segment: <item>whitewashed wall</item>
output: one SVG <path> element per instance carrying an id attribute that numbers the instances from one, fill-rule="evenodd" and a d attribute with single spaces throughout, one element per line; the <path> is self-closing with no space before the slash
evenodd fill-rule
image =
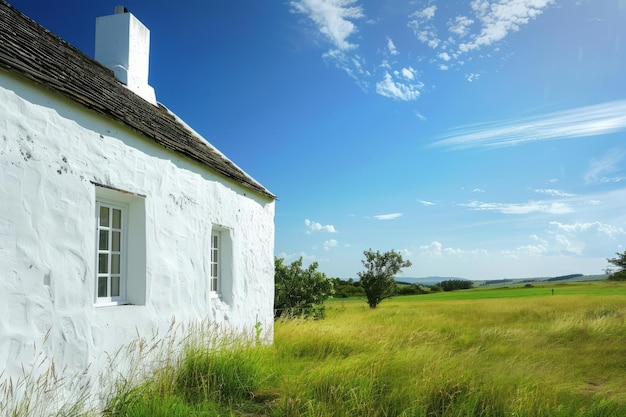
<path id="1" fill-rule="evenodd" d="M 62 97 L 45 91 L 0 69 L 0 368 L 5 370 L 4 377 L 16 377 L 33 364 L 35 347 L 55 359 L 57 368 L 67 365 L 70 371 L 96 365 L 139 334 L 149 337 L 153 331 L 167 329 L 173 317 L 180 323 L 207 318 L 237 329 L 252 329 L 259 322 L 268 341 L 273 335 L 273 296 L 274 202 L 213 174 L 204 166 L 166 150 L 119 123 L 98 116 Z M 146 237 L 146 305 L 95 307 L 95 187 L 94 182 L 145 196 Z M 218 225 L 230 231 L 232 242 L 232 287 L 221 299 L 209 297 L 208 278 L 209 237 L 212 225 Z"/>

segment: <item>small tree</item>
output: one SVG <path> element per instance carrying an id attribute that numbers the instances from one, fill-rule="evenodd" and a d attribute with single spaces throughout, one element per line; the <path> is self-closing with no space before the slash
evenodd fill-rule
<path id="1" fill-rule="evenodd" d="M 394 277 L 402 268 L 411 267 L 411 262 L 403 259 L 401 254 L 393 250 L 383 253 L 369 249 L 363 252 L 365 257 L 362 262 L 366 270 L 358 273 L 361 284 L 365 291 L 367 302 L 370 308 L 376 308 L 379 303 L 384 299 L 392 296 L 396 288 Z"/>
<path id="2" fill-rule="evenodd" d="M 615 267 L 608 267 L 605 272 L 609 275 L 608 279 L 616 281 L 626 281 L 626 250 L 622 253 L 616 253 L 617 257 L 615 258 L 608 258 L 607 261 Z"/>
<path id="3" fill-rule="evenodd" d="M 325 314 L 324 301 L 333 294 L 333 283 L 324 273 L 317 271 L 318 263 L 314 262 L 307 269 L 302 269 L 302 258 L 293 262 L 288 266 L 283 264 L 284 259 L 275 257 L 275 299 L 274 304 L 275 318 L 282 317 L 302 317 L 323 318 Z"/>

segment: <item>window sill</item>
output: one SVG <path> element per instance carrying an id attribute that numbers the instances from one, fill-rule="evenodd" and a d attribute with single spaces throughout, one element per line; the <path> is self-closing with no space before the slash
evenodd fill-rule
<path id="1" fill-rule="evenodd" d="M 122 305 L 131 305 L 131 304 L 125 301 L 112 301 L 110 302 L 98 302 L 94 304 L 94 307 L 98 308 L 103 307 L 124 306 Z"/>

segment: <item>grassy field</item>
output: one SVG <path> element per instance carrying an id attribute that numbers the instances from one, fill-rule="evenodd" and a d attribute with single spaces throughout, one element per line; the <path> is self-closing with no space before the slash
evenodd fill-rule
<path id="1" fill-rule="evenodd" d="M 314 415 L 516 416 L 578 416 L 626 415 L 626 329 L 624 321 L 626 310 L 626 285 L 605 282 L 510 288 L 484 289 L 397 298 L 383 303 L 376 310 L 369 310 L 363 301 L 338 301 L 329 303 L 327 320 L 315 322 L 282 322 L 276 327 L 276 351 L 286 366 L 281 371 L 286 393 L 293 392 L 293 401 L 304 404 L 302 410 Z"/>
<path id="2" fill-rule="evenodd" d="M 147 382 L 136 387 L 123 386 L 109 401 L 105 415 L 114 416 L 352 416 L 419 416 L 430 417 L 493 416 L 524 417 L 557 416 L 592 417 L 626 416 L 626 283 L 593 282 L 542 286 L 481 289 L 394 298 L 381 303 L 377 309 L 369 309 L 364 300 L 346 299 L 327 302 L 327 318 L 319 321 L 292 320 L 276 322 L 274 346 L 259 346 L 253 338 L 224 341 L 218 345 L 201 337 L 189 345 L 182 357 L 168 360 Z"/>

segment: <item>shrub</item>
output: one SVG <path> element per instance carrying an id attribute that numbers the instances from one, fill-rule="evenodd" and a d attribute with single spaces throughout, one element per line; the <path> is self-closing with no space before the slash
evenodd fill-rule
<path id="1" fill-rule="evenodd" d="M 324 301 L 334 294 L 332 281 L 321 272 L 317 271 L 318 264 L 314 262 L 307 268 L 302 268 L 302 258 L 293 262 L 288 266 L 283 264 L 284 259 L 275 257 L 275 299 L 274 304 L 275 318 L 282 317 L 302 317 L 323 318 L 325 314 Z"/>

